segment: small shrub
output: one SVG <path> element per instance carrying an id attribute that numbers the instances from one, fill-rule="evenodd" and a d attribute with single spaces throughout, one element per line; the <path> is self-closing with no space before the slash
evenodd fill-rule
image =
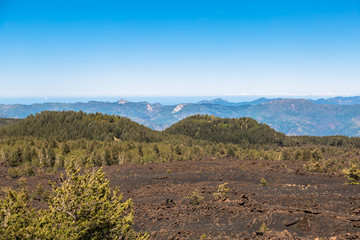
<path id="1" fill-rule="evenodd" d="M 20 189 L 25 189 L 27 184 L 27 179 L 23 177 L 21 177 L 21 178 L 17 180 L 17 185 L 18 185 Z"/>
<path id="2" fill-rule="evenodd" d="M 189 199 L 191 204 L 196 205 L 198 205 L 203 201 L 204 197 L 202 193 L 197 189 L 196 188 L 188 198 Z"/>
<path id="3" fill-rule="evenodd" d="M 230 157 L 235 157 L 236 154 L 235 153 L 234 149 L 231 147 L 230 147 L 227 152 L 227 155 Z"/>
<path id="4" fill-rule="evenodd" d="M 204 233 L 200 236 L 200 240 L 205 240 L 207 237 L 208 236 Z"/>
<path id="5" fill-rule="evenodd" d="M 217 200 L 226 200 L 229 196 L 229 194 L 228 194 L 230 190 L 227 182 L 225 182 L 225 183 L 218 186 L 217 192 L 213 194 L 214 199 Z"/>
<path id="6" fill-rule="evenodd" d="M 270 230 L 268 229 L 266 224 L 263 222 L 260 227 L 259 230 L 260 233 L 264 234 L 268 231 Z"/>
<path id="7" fill-rule="evenodd" d="M 35 172 L 32 166 L 28 165 L 26 165 L 20 168 L 20 172 L 21 176 L 29 177 L 35 175 Z"/>
<path id="8" fill-rule="evenodd" d="M 343 171 L 345 174 L 348 180 L 347 180 L 346 184 L 353 185 L 357 185 L 359 184 L 360 176 L 360 171 L 357 165 L 358 164 L 353 163 L 348 169 L 344 169 Z"/>
<path id="9" fill-rule="evenodd" d="M 132 203 L 131 199 L 123 201 L 121 195 L 118 190 L 110 191 L 109 181 L 105 178 L 102 169 L 94 171 L 89 164 L 84 171 L 75 166 L 73 160 L 70 165 L 66 168 L 66 176 L 61 176 L 61 185 L 57 187 L 53 184 L 52 188 L 54 195 L 49 201 L 49 209 L 36 212 L 28 203 L 29 198 L 26 192 L 22 190 L 18 192 L 10 190 L 6 193 L 4 198 L 0 198 L 0 239 L 67 239 L 71 240 L 86 239 L 131 239 L 144 240 L 149 238 L 148 234 L 140 234 L 135 232 L 133 228 L 133 216 Z M 37 193 L 42 193 L 39 188 Z"/>
<path id="10" fill-rule="evenodd" d="M 261 186 L 267 186 L 268 184 L 266 180 L 267 179 L 261 178 L 260 183 Z"/>
<path id="11" fill-rule="evenodd" d="M 40 195 L 41 196 L 44 192 L 44 188 L 42 184 L 40 183 L 36 186 L 35 193 L 36 195 Z"/>
<path id="12" fill-rule="evenodd" d="M 19 177 L 20 174 L 19 173 L 17 169 L 15 168 L 9 168 L 7 172 L 7 173 L 10 177 L 15 178 Z"/>
<path id="13" fill-rule="evenodd" d="M 34 170 L 31 166 L 27 165 L 23 166 L 14 168 L 9 168 L 7 172 L 9 176 L 13 178 L 22 177 L 29 177 L 35 175 L 35 171 Z"/>
<path id="14" fill-rule="evenodd" d="M 322 167 L 320 162 L 318 161 L 310 161 L 304 165 L 304 167 L 308 170 L 306 171 L 315 172 L 321 172 L 323 171 L 323 167 Z"/>
<path id="15" fill-rule="evenodd" d="M 50 198 L 50 192 L 45 190 L 42 184 L 40 182 L 36 187 L 35 191 L 34 191 L 31 196 L 33 200 L 34 199 L 41 201 L 48 201 Z"/>

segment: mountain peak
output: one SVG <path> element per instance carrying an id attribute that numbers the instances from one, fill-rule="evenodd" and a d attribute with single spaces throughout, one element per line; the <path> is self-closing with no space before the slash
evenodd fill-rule
<path id="1" fill-rule="evenodd" d="M 122 98 L 116 103 L 121 104 L 125 104 L 131 102 Z"/>

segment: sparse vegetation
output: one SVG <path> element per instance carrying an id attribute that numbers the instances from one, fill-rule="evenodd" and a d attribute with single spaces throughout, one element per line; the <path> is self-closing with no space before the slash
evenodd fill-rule
<path id="1" fill-rule="evenodd" d="M 269 163 L 276 165 L 293 172 L 293 165 L 300 166 L 296 171 L 300 174 L 324 175 L 329 174 L 336 176 L 343 174 L 347 177 L 347 184 L 360 184 L 360 172 L 358 164 L 360 160 L 360 140 L 356 138 L 348 138 L 339 136 L 327 137 L 288 137 L 278 133 L 269 127 L 247 118 L 239 119 L 222 119 L 211 116 L 195 116 L 185 119 L 164 132 L 158 132 L 134 123 L 128 119 L 108 115 L 67 112 L 56 113 L 44 112 L 12 124 L 0 130 L 0 163 L 7 175 L 14 179 L 7 178 L 20 184 L 14 186 L 17 192 L 9 188 L 2 187 L 0 192 L 6 196 L 1 201 L 2 226 L 0 238 L 9 239 L 20 239 L 24 238 L 55 239 L 61 234 L 60 239 L 106 238 L 111 239 L 117 234 L 127 234 L 127 238 L 147 239 L 147 235 L 138 235 L 132 228 L 133 213 L 131 200 L 123 201 L 117 191 L 111 192 L 102 172 L 90 170 L 80 171 L 80 167 L 90 163 L 96 167 L 109 166 L 118 164 L 135 163 L 145 164 L 150 163 L 208 159 L 220 161 L 230 158 L 241 169 L 247 169 L 249 161 L 253 167 L 268 171 Z M 53 176 L 71 164 L 67 171 L 67 176 L 61 179 L 61 186 L 52 185 L 52 191 L 40 184 L 28 194 L 25 179 L 42 174 Z M 224 205 L 230 201 L 220 202 L 229 198 L 230 186 L 226 182 L 218 186 L 213 198 L 220 201 L 211 203 L 217 206 Z M 204 200 L 204 193 L 196 189 L 187 198 L 192 205 L 200 205 Z M 199 166 L 190 170 L 201 178 L 211 172 L 214 166 Z M 49 209 L 37 211 L 30 207 L 32 201 L 45 206 L 47 201 Z M 172 174 L 175 168 L 170 165 L 162 169 L 162 174 Z M 259 174 L 260 186 L 268 186 L 268 181 Z M 128 177 L 142 178 L 141 173 L 131 172 Z M 258 231 L 266 233 L 267 228 L 264 222 Z M 175 202 L 170 199 L 167 203 L 171 208 Z M 23 215 L 24 219 L 15 223 L 15 219 Z M 244 198 L 241 203 L 246 205 L 249 200 Z M 51 226 L 59 226 L 55 231 Z M 91 213 L 90 208 L 97 209 Z M 208 237 L 203 233 L 203 239 Z M 101 206 L 95 202 L 102 202 Z"/>
<path id="2" fill-rule="evenodd" d="M 200 240 L 205 240 L 207 237 L 208 236 L 204 233 L 200 236 Z"/>
<path id="3" fill-rule="evenodd" d="M 350 167 L 351 168 L 345 169 L 343 171 L 347 178 L 347 180 L 346 184 L 353 185 L 358 185 L 360 180 L 360 171 L 358 165 L 356 163 L 352 163 Z"/>
<path id="4" fill-rule="evenodd" d="M 15 178 L 17 178 L 19 175 L 18 170 L 14 168 L 9 168 L 7 171 L 7 173 L 10 177 Z"/>
<path id="5" fill-rule="evenodd" d="M 261 178 L 260 183 L 260 185 L 264 187 L 268 185 L 268 184 L 265 178 Z"/>
<path id="6" fill-rule="evenodd" d="M 229 197 L 229 193 L 230 189 L 227 182 L 224 183 L 218 186 L 217 192 L 213 194 L 214 199 L 217 200 L 225 200 Z"/>
<path id="7" fill-rule="evenodd" d="M 84 164 L 88 158 L 95 166 L 99 166 L 129 163 L 145 163 L 196 160 L 206 157 L 226 158 L 230 156 L 242 160 L 265 160 L 304 161 L 304 170 L 332 174 L 336 173 L 340 174 L 343 168 L 350 165 L 348 161 L 352 158 L 360 159 L 359 149 L 354 148 L 360 145 L 360 139 L 337 136 L 329 137 L 288 137 L 274 131 L 269 127 L 247 118 L 239 119 L 223 119 L 210 116 L 202 116 L 198 115 L 187 118 L 163 132 L 157 132 L 133 122 L 128 119 L 114 116 L 99 114 L 88 114 L 80 112 L 44 112 L 27 118 L 0 129 L 0 164 L 17 169 L 8 173 L 13 177 L 30 176 L 36 174 L 40 168 L 53 169 L 61 169 L 73 159 L 77 159 L 77 164 Z M 347 151 L 350 147 L 354 149 L 353 156 Z M 264 167 L 263 163 L 259 163 L 259 167 Z"/>
<path id="8" fill-rule="evenodd" d="M 265 234 L 268 230 L 269 232 L 269 230 L 266 224 L 264 223 L 266 222 L 262 222 L 262 223 L 258 231 L 262 234 Z"/>
<path id="9" fill-rule="evenodd" d="M 191 204 L 194 205 L 199 205 L 204 199 L 204 197 L 202 193 L 197 189 L 196 188 L 188 198 Z"/>

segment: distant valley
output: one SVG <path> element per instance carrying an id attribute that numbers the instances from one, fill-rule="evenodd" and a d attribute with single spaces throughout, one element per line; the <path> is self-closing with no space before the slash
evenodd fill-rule
<path id="1" fill-rule="evenodd" d="M 249 117 L 255 119 L 261 123 L 267 124 L 276 130 L 289 135 L 311 135 L 320 136 L 333 135 L 360 136 L 360 97 L 338 97 L 334 98 L 313 100 L 280 98 L 276 99 L 261 98 L 257 100 L 249 102 L 230 102 L 219 98 L 209 101 L 201 101 L 197 103 L 185 103 L 174 105 L 163 105 L 158 103 L 138 102 L 130 102 L 123 99 L 116 102 L 101 102 L 97 101 L 70 103 L 48 103 L 25 105 L 13 104 L 15 105 L 8 105 L 0 104 L 0 117 L 5 118 L 24 118 L 30 115 L 45 111 L 81 111 L 89 113 L 94 113 L 98 112 L 106 114 L 117 115 L 127 117 L 136 122 L 156 130 L 162 130 L 168 128 L 173 124 L 189 116 L 197 114 L 206 114 L 224 118 L 230 118 Z"/>

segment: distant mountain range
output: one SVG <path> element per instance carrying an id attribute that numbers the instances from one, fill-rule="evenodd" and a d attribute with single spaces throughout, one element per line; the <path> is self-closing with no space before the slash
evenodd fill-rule
<path id="1" fill-rule="evenodd" d="M 338 97 L 334 98 L 313 100 L 280 98 L 274 99 L 261 98 L 254 101 L 234 103 L 219 98 L 209 101 L 201 101 L 197 103 L 184 103 L 176 105 L 163 105 L 158 103 L 138 102 L 131 102 L 121 99 L 116 102 L 106 102 L 92 101 L 85 103 L 81 102 L 73 103 L 49 103 L 25 105 L 13 104 L 15 105 L 6 105 L 0 104 L 0 117 L 5 118 L 21 118 L 44 111 L 65 111 L 70 110 L 90 113 L 94 113 L 98 112 L 106 114 L 117 115 L 127 117 L 136 122 L 144 125 L 156 130 L 162 130 L 169 127 L 173 124 L 189 116 L 197 114 L 206 114 L 213 115 L 224 118 L 230 118 L 249 117 L 255 119 L 261 123 L 267 124 L 276 130 L 284 133 L 288 135 L 313 135 L 320 136 L 333 135 L 360 136 L 360 96 L 355 97 Z"/>

